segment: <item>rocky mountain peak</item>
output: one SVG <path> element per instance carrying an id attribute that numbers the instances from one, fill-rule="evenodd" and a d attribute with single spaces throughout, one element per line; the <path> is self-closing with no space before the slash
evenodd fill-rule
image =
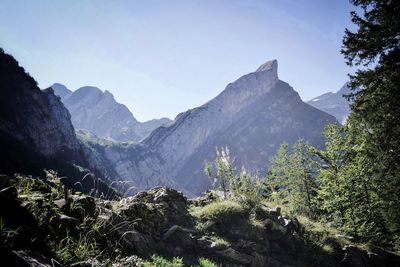
<path id="1" fill-rule="evenodd" d="M 277 76 L 278 65 L 278 61 L 275 59 L 266 62 L 259 67 L 256 71 L 257 72 L 271 71 L 277 78 L 278 74 Z"/>
<path id="2" fill-rule="evenodd" d="M 73 92 L 70 90 L 64 85 L 60 83 L 55 83 L 49 87 L 51 87 L 53 89 L 54 93 L 62 98 L 63 98 Z"/>

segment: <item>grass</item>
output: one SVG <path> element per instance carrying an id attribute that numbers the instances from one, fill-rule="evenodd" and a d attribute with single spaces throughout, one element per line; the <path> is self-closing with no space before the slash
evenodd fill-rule
<path id="1" fill-rule="evenodd" d="M 339 230 L 321 222 L 314 221 L 304 216 L 297 216 L 297 218 L 300 223 L 304 228 L 305 238 L 311 240 L 316 243 L 322 244 L 330 240 L 335 242 L 343 246 L 347 245 L 351 243 Z"/>
<path id="2" fill-rule="evenodd" d="M 160 256 L 154 255 L 148 260 L 143 262 L 143 267 L 184 267 L 182 258 L 180 258 L 176 257 L 170 260 L 168 260 Z"/>
<path id="3" fill-rule="evenodd" d="M 182 267 L 186 266 L 184 263 L 182 258 L 176 257 L 175 257 L 171 259 L 166 259 L 162 257 L 157 255 L 153 255 L 149 260 L 144 261 L 142 267 Z M 203 258 L 199 258 L 197 264 L 191 267 L 218 267 L 218 265 L 207 259 Z"/>
<path id="4" fill-rule="evenodd" d="M 247 210 L 240 204 L 236 202 L 229 200 L 224 201 L 219 201 L 208 204 L 203 207 L 196 207 L 192 208 L 190 212 L 194 217 L 199 218 L 203 220 L 209 220 L 219 222 L 229 222 L 233 220 L 231 219 L 238 218 L 242 218 L 246 216 Z"/>
<path id="5" fill-rule="evenodd" d="M 230 242 L 225 239 L 221 237 L 215 236 L 211 236 L 210 238 L 214 243 L 215 246 L 220 249 L 227 248 L 232 245 L 230 243 Z"/>

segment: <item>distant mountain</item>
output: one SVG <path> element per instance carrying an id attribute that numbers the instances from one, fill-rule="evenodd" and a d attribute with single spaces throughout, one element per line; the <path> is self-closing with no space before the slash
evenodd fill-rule
<path id="1" fill-rule="evenodd" d="M 150 134 L 151 131 L 160 126 L 172 122 L 168 118 L 156 119 L 142 123 L 136 120 L 136 119 L 125 105 L 116 102 L 113 95 L 108 91 L 103 91 L 96 87 L 87 86 L 79 88 L 75 91 L 71 91 L 61 84 L 56 83 L 51 86 L 55 92 L 56 95 L 60 96 L 62 101 L 69 111 L 71 115 L 73 124 L 76 129 L 81 129 L 89 131 L 101 138 L 119 141 L 139 141 Z"/>
<path id="2" fill-rule="evenodd" d="M 68 95 L 72 93 L 72 91 L 68 89 L 65 85 L 59 83 L 55 83 L 50 87 L 54 90 L 54 94 L 63 98 Z"/>
<path id="3" fill-rule="evenodd" d="M 239 166 L 243 166 L 250 171 L 260 170 L 264 172 L 272 156 L 283 142 L 293 143 L 302 138 L 316 146 L 323 146 L 322 132 L 327 123 L 336 123 L 335 118 L 301 101 L 299 95 L 286 83 L 278 79 L 277 70 L 278 65 L 276 60 L 265 63 L 254 72 L 245 75 L 227 86 L 225 90 L 212 100 L 199 107 L 187 111 L 177 116 L 171 125 L 158 128 L 147 138 L 138 145 L 111 146 L 103 147 L 100 152 L 111 164 L 119 175 L 134 182 L 141 189 L 156 185 L 155 178 L 174 182 L 182 188 L 194 194 L 198 194 L 210 187 L 208 180 L 203 173 L 204 160 L 211 160 L 215 155 L 215 147 L 229 147 Z"/>
<path id="4" fill-rule="evenodd" d="M 306 102 L 310 105 L 336 117 L 339 122 L 343 124 L 346 120 L 350 112 L 350 106 L 349 101 L 342 96 L 350 93 L 350 89 L 347 83 L 342 86 L 340 90 L 335 93 L 329 92 L 314 98 Z"/>

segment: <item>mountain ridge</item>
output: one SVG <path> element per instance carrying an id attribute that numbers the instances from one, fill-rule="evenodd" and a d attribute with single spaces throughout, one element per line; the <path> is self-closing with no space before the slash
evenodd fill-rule
<path id="1" fill-rule="evenodd" d="M 91 86 L 87 86 L 81 87 L 74 91 L 67 89 L 70 93 L 66 93 L 66 87 L 57 83 L 51 86 L 56 88 L 56 94 L 60 96 L 63 103 L 67 107 L 71 114 L 73 126 L 77 129 L 81 129 L 90 131 L 99 137 L 117 141 L 133 141 L 137 142 L 146 137 L 151 131 L 160 126 L 172 122 L 167 118 L 155 119 L 144 122 L 139 122 L 125 105 L 116 101 L 112 93 L 107 90 L 103 91 L 97 87 Z"/>
<path id="2" fill-rule="evenodd" d="M 347 82 L 336 92 L 328 92 L 316 97 L 315 97 L 308 101 L 306 103 L 336 117 L 338 121 L 342 124 L 344 124 L 347 118 L 350 113 L 350 107 L 351 103 L 343 96 L 351 93 L 350 89 Z"/>

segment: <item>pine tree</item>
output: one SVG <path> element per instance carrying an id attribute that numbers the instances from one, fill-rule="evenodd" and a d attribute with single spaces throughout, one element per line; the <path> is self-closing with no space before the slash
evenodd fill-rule
<path id="1" fill-rule="evenodd" d="M 272 159 L 264 184 L 264 192 L 267 198 L 271 201 L 280 203 L 287 197 L 289 193 L 288 182 L 290 178 L 289 163 L 289 157 L 288 144 L 284 142 L 279 148 L 276 154 Z"/>
<path id="2" fill-rule="evenodd" d="M 349 96 L 353 101 L 352 108 L 353 112 L 352 119 L 353 128 L 358 129 L 358 133 L 364 137 L 358 146 L 363 148 L 359 153 L 361 166 L 364 170 L 364 178 L 370 187 L 369 204 L 380 213 L 385 226 L 380 234 L 387 237 L 400 236 L 400 116 L 400 96 L 399 92 L 400 84 L 400 1 L 394 0 L 352 0 L 351 2 L 362 10 L 362 15 L 355 12 L 351 13 L 353 23 L 359 28 L 354 32 L 346 29 L 343 42 L 344 46 L 342 52 L 350 66 L 363 67 L 350 77 L 353 90 Z M 370 218 L 368 223 L 374 227 L 378 227 L 376 219 Z"/>
<path id="3" fill-rule="evenodd" d="M 299 214 L 306 215 L 310 217 L 316 217 L 317 211 L 317 207 L 316 198 L 317 194 L 316 171 L 317 171 L 315 163 L 309 150 L 309 147 L 302 139 L 293 146 L 292 153 L 289 153 L 287 144 L 282 144 L 276 154 L 273 158 L 264 183 L 264 189 L 270 201 L 276 202 L 279 204 L 287 205 L 292 212 Z"/>

